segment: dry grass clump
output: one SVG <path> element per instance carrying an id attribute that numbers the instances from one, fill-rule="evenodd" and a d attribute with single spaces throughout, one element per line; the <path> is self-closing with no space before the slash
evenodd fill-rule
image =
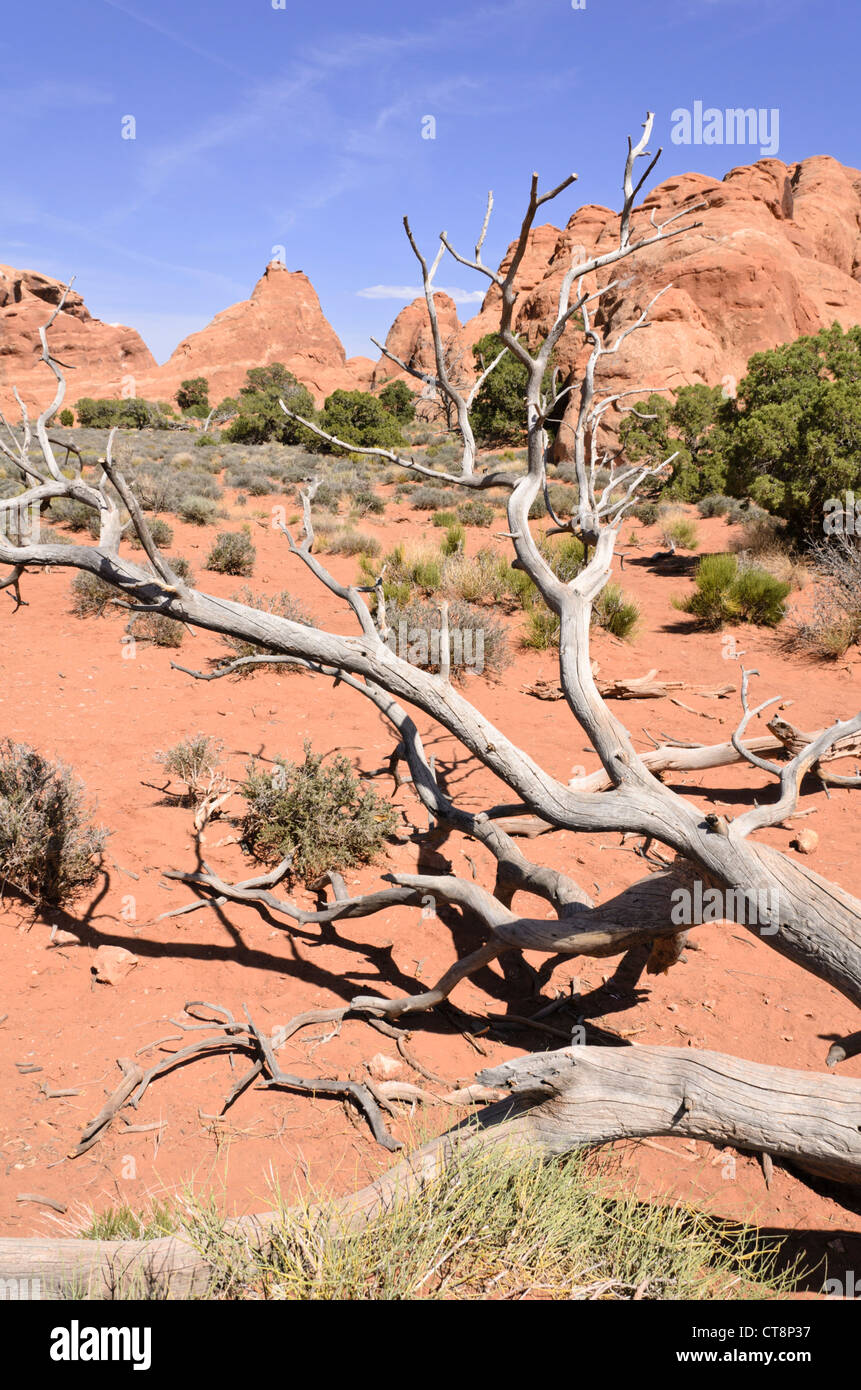
<path id="1" fill-rule="evenodd" d="M 784 637 L 787 650 L 806 653 L 822 659 L 839 659 L 852 647 L 861 644 L 861 544 L 857 538 L 839 534 L 818 540 L 810 548 L 809 559 L 813 577 L 817 583 L 812 609 L 804 618 L 795 612 L 787 625 Z"/>

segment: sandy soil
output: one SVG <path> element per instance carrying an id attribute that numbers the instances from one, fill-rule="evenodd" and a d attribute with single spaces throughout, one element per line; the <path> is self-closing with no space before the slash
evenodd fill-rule
<path id="1" fill-rule="evenodd" d="M 194 868 L 191 816 L 166 798 L 154 753 L 199 730 L 223 739 L 231 776 L 240 777 L 251 755 L 300 755 L 304 737 L 320 750 L 342 750 L 363 771 L 380 767 L 394 744 L 389 729 L 359 695 L 305 675 L 266 673 L 252 679 L 201 683 L 170 669 L 171 658 L 200 669 L 224 648 L 208 634 L 189 634 L 179 654 L 139 644 L 134 660 L 123 657 L 124 618 L 80 621 L 68 609 L 69 572 L 27 578 L 28 607 L 14 615 L 4 594 L 0 656 L 0 729 L 68 762 L 84 780 L 110 833 L 103 890 L 71 911 L 39 915 L 7 899 L 0 914 L 4 964 L 0 991 L 0 1232 L 5 1235 L 49 1234 L 91 1207 L 132 1204 L 192 1186 L 239 1212 L 268 1208 L 273 1181 L 289 1196 L 299 1185 L 343 1192 L 381 1171 L 390 1161 L 359 1118 L 353 1123 L 340 1103 L 269 1091 L 247 1091 L 224 1118 L 216 1118 L 234 1077 L 224 1056 L 179 1069 L 151 1088 L 131 1123 L 161 1128 L 132 1133 L 118 1120 L 95 1147 L 74 1162 L 64 1158 L 118 1081 L 117 1057 L 162 1057 L 154 1042 L 180 1033 L 170 1022 L 190 999 L 214 1001 L 240 1014 L 244 1002 L 266 1029 L 309 1007 L 337 1005 L 358 992 L 408 993 L 432 980 L 475 942 L 411 908 L 340 925 L 337 933 L 291 928 L 250 908 L 200 909 L 175 920 L 154 920 L 193 895 L 162 878 L 163 868 Z M 857 1028 L 854 1008 L 830 987 L 803 974 L 742 927 L 722 923 L 695 931 L 701 948 L 663 977 L 642 977 L 632 991 L 611 976 L 617 961 L 574 960 L 542 986 L 547 999 L 574 980 L 591 1021 L 636 1042 L 722 1049 L 746 1058 L 797 1068 L 822 1069 L 831 1038 Z M 646 1194 L 669 1195 L 704 1209 L 795 1234 L 801 1246 L 839 1266 L 861 1269 L 861 1218 L 778 1170 L 768 1190 L 757 1162 L 703 1145 L 663 1139 L 620 1149 L 619 1178 Z M 739 685 L 740 662 L 727 657 L 726 634 L 693 633 L 670 601 L 691 583 L 648 561 L 659 542 L 649 529 L 617 577 L 642 606 L 642 624 L 633 643 L 596 634 L 594 648 L 603 676 L 638 676 L 655 666 L 668 679 Z M 498 683 L 470 676 L 465 689 L 482 711 L 560 778 L 598 761 L 562 703 L 539 702 L 521 687 L 556 674 L 552 654 L 517 650 L 515 617 L 509 619 L 516 659 Z M 736 653 L 761 673 L 755 691 L 793 701 L 792 721 L 812 729 L 858 710 L 859 659 L 826 666 L 787 661 L 773 632 L 743 627 L 734 633 Z M 642 875 L 641 863 L 617 836 L 561 833 L 522 843 L 537 859 L 561 863 L 602 900 Z M 481 1040 L 481 1054 L 445 1017 L 415 1019 L 411 1048 L 426 1066 L 452 1082 L 471 1080 L 476 1070 L 556 1038 L 510 1029 L 510 1043 Z M 490 856 L 456 834 L 421 845 L 407 835 L 427 822 L 408 787 L 393 795 L 405 821 L 404 843 L 390 845 L 380 865 L 346 875 L 351 891 L 370 886 L 382 868 L 451 867 L 491 885 Z M 265 522 L 272 499 L 233 510 L 234 519 L 258 516 L 255 591 L 292 590 L 322 622 L 341 632 L 354 630 L 345 607 L 322 590 Z M 649 746 L 642 730 L 709 743 L 727 738 L 738 719 L 738 697 L 710 701 L 680 691 L 685 706 L 647 699 L 618 705 L 640 747 Z M 395 1056 L 395 1044 L 360 1022 L 347 1022 L 335 1038 L 304 1032 L 283 1050 L 284 1065 L 300 1073 L 362 1077 L 365 1063 L 379 1051 Z M 850 890 L 856 888 L 861 826 L 848 791 L 806 797 L 820 841 L 813 867 Z M 473 1015 L 534 1012 L 539 1007 L 524 973 L 507 980 L 492 967 L 459 987 L 452 1002 Z M 487 770 L 459 758 L 454 741 L 419 718 L 427 748 L 469 809 L 506 798 Z M 727 768 L 679 779 L 691 796 L 719 811 L 749 806 L 765 780 L 750 768 Z M 188 555 L 202 587 L 217 594 L 235 593 L 241 582 L 202 570 L 211 535 L 178 522 L 172 552 Z M 251 869 L 223 819 L 207 827 L 206 858 L 229 878 Z M 432 530 L 421 516 L 391 504 L 385 517 L 362 524 L 386 544 Z M 104 943 L 132 950 L 139 964 L 119 986 L 94 982 L 94 951 Z M 393 1122 L 401 1138 L 443 1127 L 448 1117 L 437 1110 Z M 726 548 L 725 522 L 698 522 L 702 550 Z M 34 1192 L 69 1205 L 65 1218 L 17 1198 Z M 336 577 L 354 578 L 356 560 L 330 559 Z M 793 830 L 766 831 L 767 841 L 787 851 Z M 861 1076 L 861 1056 L 842 1064 L 844 1075 Z M 71 1098 L 48 1098 L 44 1089 L 76 1088 Z M 488 532 L 469 532 L 470 549 L 487 542 Z"/>

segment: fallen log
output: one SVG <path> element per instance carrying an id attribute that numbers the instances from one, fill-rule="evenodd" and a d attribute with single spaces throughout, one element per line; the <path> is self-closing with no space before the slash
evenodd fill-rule
<path id="1" fill-rule="evenodd" d="M 643 1139 L 658 1136 L 691 1139 L 765 1155 L 810 1175 L 855 1188 L 861 1184 L 861 1080 L 768 1066 L 713 1052 L 646 1046 L 605 1047 L 584 1045 L 521 1057 L 478 1073 L 477 1084 L 508 1095 L 419 1149 L 368 1186 L 336 1202 L 331 1210 L 340 1228 L 359 1229 L 415 1192 L 446 1164 L 479 1145 L 515 1145 L 557 1156 L 623 1139 Z M 101 1299 L 147 1293 L 176 1299 L 204 1297 L 211 1288 L 212 1268 L 204 1253 L 185 1237 L 172 1236 L 150 1241 L 105 1241 L 62 1239 L 0 1239 L 0 1280 L 39 1281 L 41 1297 L 87 1296 Z M 250 1249 L 265 1251 L 280 1214 L 269 1212 L 226 1222 L 226 1231 Z"/>

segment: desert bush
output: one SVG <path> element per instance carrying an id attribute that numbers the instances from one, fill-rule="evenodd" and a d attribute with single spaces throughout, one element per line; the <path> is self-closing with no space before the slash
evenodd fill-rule
<path id="1" fill-rule="evenodd" d="M 792 551 L 783 547 L 778 543 L 772 548 L 764 548 L 757 551 L 755 556 L 743 551 L 739 556 L 740 567 L 743 568 L 752 564 L 769 573 L 776 579 L 789 584 L 791 589 L 799 589 L 805 586 L 809 578 L 809 572 L 804 560 Z"/>
<path id="2" fill-rule="evenodd" d="M 409 499 L 410 505 L 414 510 L 435 511 L 445 507 L 449 500 L 448 495 L 445 491 L 439 488 L 420 486 L 413 491 Z"/>
<path id="3" fill-rule="evenodd" d="M 750 507 L 734 515 L 731 512 L 731 519 L 742 522 L 742 529 L 731 542 L 731 548 L 737 552 L 746 552 L 755 558 L 764 552 L 770 552 L 782 544 L 782 535 L 785 529 L 781 519 L 772 515 L 757 507 Z"/>
<path id="4" fill-rule="evenodd" d="M 815 542 L 810 549 L 809 561 L 817 584 L 812 609 L 806 616 L 793 615 L 787 627 L 785 643 L 790 650 L 801 651 L 822 659 L 838 659 L 852 647 L 861 644 L 861 544 L 856 537 L 838 534 Z"/>
<path id="5" fill-rule="evenodd" d="M 172 544 L 174 536 L 173 529 L 163 518 L 155 517 L 148 522 L 151 535 L 156 545 L 163 549 Z M 132 530 L 129 537 L 132 547 L 136 549 L 143 548 L 136 531 Z"/>
<path id="6" fill-rule="evenodd" d="M 51 518 L 65 525 L 73 532 L 80 532 L 87 531 L 94 539 L 98 538 L 100 531 L 100 525 L 98 513 L 92 508 L 76 500 L 64 498 L 56 498 L 51 501 L 50 512 Z"/>
<path id="7" fill-rule="evenodd" d="M 367 487 L 362 487 L 352 493 L 352 500 L 354 508 L 360 515 L 367 514 L 382 514 L 385 509 L 385 500 L 377 495 L 373 490 Z"/>
<path id="8" fill-rule="evenodd" d="M 459 520 L 455 511 L 443 510 L 435 513 L 431 519 L 432 524 L 436 527 L 443 528 L 447 528 Z"/>
<path id="9" fill-rule="evenodd" d="M 697 501 L 697 509 L 703 518 L 709 518 L 719 516 L 727 516 L 733 509 L 736 500 L 723 494 L 711 493 Z"/>
<path id="10" fill-rule="evenodd" d="M 697 571 L 695 592 L 683 599 L 673 599 L 676 608 L 697 618 L 701 625 L 714 630 L 729 622 L 749 622 L 760 625 L 775 626 L 785 617 L 785 599 L 790 590 L 789 584 L 776 579 L 766 571 L 755 567 L 741 567 L 736 556 L 730 553 L 702 556 Z"/>
<path id="11" fill-rule="evenodd" d="M 182 520 L 188 523 L 200 526 L 210 526 L 216 521 L 218 514 L 218 509 L 212 500 L 199 495 L 192 495 L 181 498 L 177 506 L 177 511 Z"/>
<path id="12" fill-rule="evenodd" d="M 698 532 L 694 523 L 682 513 L 677 511 L 668 511 L 660 519 L 662 537 L 667 545 L 680 549 L 694 551 L 698 548 L 699 542 Z"/>
<path id="13" fill-rule="evenodd" d="M 539 541 L 539 549 L 557 577 L 564 582 L 568 582 L 579 573 L 585 562 L 585 550 L 581 541 L 572 534 L 556 537 L 546 537 Z"/>
<path id="14" fill-rule="evenodd" d="M 136 614 L 128 625 L 128 631 L 135 639 L 163 648 L 177 648 L 181 646 L 185 635 L 185 628 L 184 624 L 163 614 L 154 613 Z"/>
<path id="15" fill-rule="evenodd" d="M 168 557 L 168 562 L 176 575 L 190 585 L 194 584 L 194 575 L 190 564 L 186 557 L 179 555 Z"/>
<path id="16" fill-rule="evenodd" d="M 639 605 L 627 599 L 619 586 L 611 583 L 606 585 L 593 603 L 592 622 L 620 639 L 627 639 L 633 636 L 640 614 Z"/>
<path id="17" fill-rule="evenodd" d="M 446 556 L 454 555 L 463 551 L 466 535 L 463 525 L 456 521 L 447 527 L 441 546 L 442 553 Z"/>
<path id="18" fill-rule="evenodd" d="M 362 554 L 372 557 L 378 555 L 381 549 L 380 543 L 374 536 L 347 527 L 337 529 L 321 538 L 316 548 L 322 552 L 352 556 Z"/>
<path id="19" fill-rule="evenodd" d="M 513 569 L 506 556 L 489 549 L 481 549 L 473 556 L 457 554 L 446 561 L 444 571 L 444 594 L 472 603 L 498 604 L 505 608 L 518 608 L 528 601 L 528 597 L 534 588 L 525 572 Z"/>
<path id="20" fill-rule="evenodd" d="M 280 490 L 280 484 L 274 481 L 263 472 L 247 470 L 228 471 L 225 480 L 228 486 L 240 489 L 246 494 L 257 497 L 271 495 Z"/>
<path id="21" fill-rule="evenodd" d="M 181 799 L 185 805 L 199 805 L 218 787 L 226 786 L 227 780 L 222 770 L 224 745 L 222 741 L 201 732 L 182 740 L 167 750 L 154 753 L 154 760 L 163 766 L 168 774 L 184 785 L 185 789 Z"/>
<path id="22" fill-rule="evenodd" d="M 464 526 L 488 527 L 493 521 L 495 514 L 494 508 L 486 502 L 479 499 L 471 499 L 457 507 L 457 517 Z"/>
<path id="23" fill-rule="evenodd" d="M 398 599 L 405 603 L 413 587 L 428 593 L 438 591 L 442 585 L 444 558 L 439 551 L 426 547 L 410 546 L 400 543 L 385 557 L 386 571 L 383 588 L 387 601 Z M 379 566 L 370 564 L 365 556 L 360 561 L 361 582 L 373 584 L 379 571 Z"/>
<path id="24" fill-rule="evenodd" d="M 13 889 L 37 903 L 55 906 L 73 901 L 96 881 L 107 832 L 92 823 L 82 784 L 63 763 L 49 761 L 30 747 L 5 738 L 0 745 L 0 886 Z"/>
<path id="25" fill-rule="evenodd" d="M 74 426 L 74 414 L 72 410 L 68 409 L 64 409 L 60 412 L 59 419 L 59 425 L 65 428 L 70 428 Z"/>
<path id="26" fill-rule="evenodd" d="M 526 617 L 526 625 L 521 638 L 521 645 L 529 649 L 543 651 L 558 645 L 560 630 L 559 616 L 542 604 L 528 610 Z"/>
<path id="27" fill-rule="evenodd" d="M 495 678 L 512 660 L 503 625 L 486 609 L 459 599 L 448 600 L 449 650 L 450 673 L 453 680 L 462 677 L 469 671 Z M 398 654 L 421 669 L 438 670 L 440 666 L 441 614 L 438 603 L 413 599 L 405 603 L 393 602 L 387 607 L 387 620 L 390 631 L 390 640 Z"/>
<path id="28" fill-rule="evenodd" d="M 639 607 L 626 597 L 620 587 L 614 584 L 607 584 L 592 604 L 591 623 L 621 639 L 633 638 L 640 615 Z M 560 635 L 559 617 L 538 600 L 528 605 L 526 613 L 526 625 L 520 641 L 524 647 L 542 650 L 558 646 Z"/>
<path id="29" fill-rule="evenodd" d="M 679 1202 L 647 1204 L 635 1191 L 623 1191 L 610 1164 L 577 1154 L 553 1159 L 523 1151 L 462 1147 L 436 1175 L 420 1185 L 410 1200 L 389 1203 L 379 1218 L 359 1226 L 331 1200 L 280 1210 L 261 1253 L 235 1232 L 210 1199 L 186 1198 L 175 1204 L 148 1203 L 140 1214 L 125 1205 L 91 1214 L 80 1237 L 97 1240 L 139 1240 L 180 1233 L 207 1253 L 213 1267 L 212 1298 L 307 1302 L 519 1299 L 524 1293 L 545 1300 L 674 1301 L 786 1299 L 802 1288 L 801 1269 L 782 1255 L 780 1239 L 762 1236 L 755 1228 L 717 1220 Z"/>
<path id="30" fill-rule="evenodd" d="M 176 476 L 166 469 L 149 462 L 146 467 L 142 467 L 130 480 L 130 484 L 142 507 L 146 512 L 157 513 L 167 511 L 176 512 L 183 495 L 183 489 Z"/>
<path id="31" fill-rule="evenodd" d="M 240 792 L 248 804 L 240 832 L 244 848 L 261 863 L 273 864 L 289 857 L 291 877 L 311 881 L 327 870 L 341 870 L 372 861 L 398 822 L 397 813 L 388 800 L 368 787 L 363 787 L 345 755 L 336 755 L 328 762 L 305 741 L 303 762 L 294 763 L 284 757 L 275 758 L 275 771 L 263 769 L 257 761 L 249 764 Z"/>
<path id="32" fill-rule="evenodd" d="M 249 577 L 253 572 L 256 556 L 256 550 L 249 536 L 243 532 L 237 533 L 224 532 L 218 534 L 205 563 L 207 569 L 216 572 L 239 577 Z"/>
<path id="33" fill-rule="evenodd" d="M 88 571 L 81 571 L 73 578 L 70 588 L 72 600 L 72 610 L 78 617 L 103 616 L 118 594 L 115 588 Z"/>
<path id="34" fill-rule="evenodd" d="M 657 502 L 653 500 L 645 500 L 636 505 L 632 510 L 631 514 L 645 526 L 651 526 L 658 520 L 659 508 Z"/>

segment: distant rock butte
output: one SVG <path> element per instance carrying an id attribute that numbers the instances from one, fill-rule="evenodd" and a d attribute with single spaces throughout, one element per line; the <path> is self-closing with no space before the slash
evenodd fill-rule
<path id="1" fill-rule="evenodd" d="M 426 300 L 422 295 L 400 310 L 385 339 L 386 349 L 408 367 L 428 373 L 435 373 L 435 357 L 432 332 Z M 441 338 L 446 349 L 457 340 L 462 328 L 454 300 L 446 293 L 437 290 L 433 296 Z M 413 389 L 421 389 L 415 378 L 383 354 L 376 365 L 373 379 L 375 385 L 381 385 L 388 380 L 398 379 L 413 383 Z"/>
<path id="2" fill-rule="evenodd" d="M 32 410 L 49 404 L 57 382 L 41 358 L 39 330 L 59 302 L 64 287 L 59 281 L 31 270 L 18 270 L 0 263 L 0 408 L 18 418 L 12 391 L 16 385 L 23 400 Z M 67 372 L 67 400 L 72 401 L 84 395 L 121 395 L 125 378 L 137 378 L 158 369 L 154 358 L 140 336 L 132 328 L 104 323 L 92 317 L 79 294 L 73 289 L 67 294 L 64 308 L 55 321 L 50 334 L 50 348 L 58 360 L 74 369 Z"/>
<path id="3" fill-rule="evenodd" d="M 291 271 L 275 260 L 268 265 L 249 298 L 219 313 L 205 328 L 183 340 L 165 364 L 156 371 L 152 386 L 145 380 L 140 394 L 171 400 L 183 378 L 205 376 L 210 384 L 210 399 L 215 402 L 228 395 L 236 395 L 245 380 L 247 369 L 281 361 L 312 393 L 318 403 L 337 388 L 356 389 L 359 378 L 369 378 L 371 367 L 359 358 L 354 369 L 348 364 L 341 341 L 323 314 L 314 286 L 302 271 Z"/>
<path id="4" fill-rule="evenodd" d="M 626 264 L 592 278 L 590 290 L 616 277 L 619 283 L 600 301 L 599 320 L 611 336 L 632 322 L 658 291 L 672 284 L 652 308 L 650 327 L 634 333 L 600 366 L 599 386 L 610 393 L 637 387 L 663 389 L 699 381 L 713 384 L 742 377 L 750 355 L 838 321 L 845 327 L 861 323 L 861 172 L 822 155 L 788 165 L 773 158 L 733 169 L 721 181 L 694 172 L 668 178 L 651 192 L 633 216 L 632 238 L 649 233 L 652 214 L 657 223 L 686 208 L 701 227 L 638 253 Z M 93 320 L 78 294 L 71 293 L 50 339 L 57 357 L 77 370 L 68 377 L 68 401 L 83 395 L 120 395 L 124 378 L 134 377 L 136 393 L 152 399 L 170 399 L 185 376 L 206 375 L 214 401 L 237 392 L 248 368 L 280 360 L 308 386 L 318 402 L 334 389 L 377 389 L 390 378 L 409 378 L 388 359 L 346 358 L 342 344 L 324 316 L 312 285 L 303 273 L 272 262 L 248 299 L 219 313 L 207 327 L 185 339 L 161 368 L 134 330 Z M 610 248 L 618 232 L 618 214 L 598 205 L 580 207 L 562 230 L 548 223 L 533 229 L 517 281 L 516 328 L 531 342 L 541 338 L 552 322 L 561 281 L 576 245 L 587 255 Z M 57 280 L 0 265 L 0 403 L 9 407 L 13 382 L 30 406 L 50 400 L 53 378 L 39 359 L 38 327 L 62 290 Z M 497 327 L 499 290 L 492 286 L 477 315 L 461 326 L 453 299 L 439 291 L 435 297 L 443 338 L 468 374 L 472 368 L 472 344 Z M 401 310 L 386 337 L 387 348 L 409 365 L 433 372 L 433 351 L 426 305 L 421 297 Z M 571 325 L 557 347 L 557 360 L 565 377 L 583 361 L 582 340 Z"/>

